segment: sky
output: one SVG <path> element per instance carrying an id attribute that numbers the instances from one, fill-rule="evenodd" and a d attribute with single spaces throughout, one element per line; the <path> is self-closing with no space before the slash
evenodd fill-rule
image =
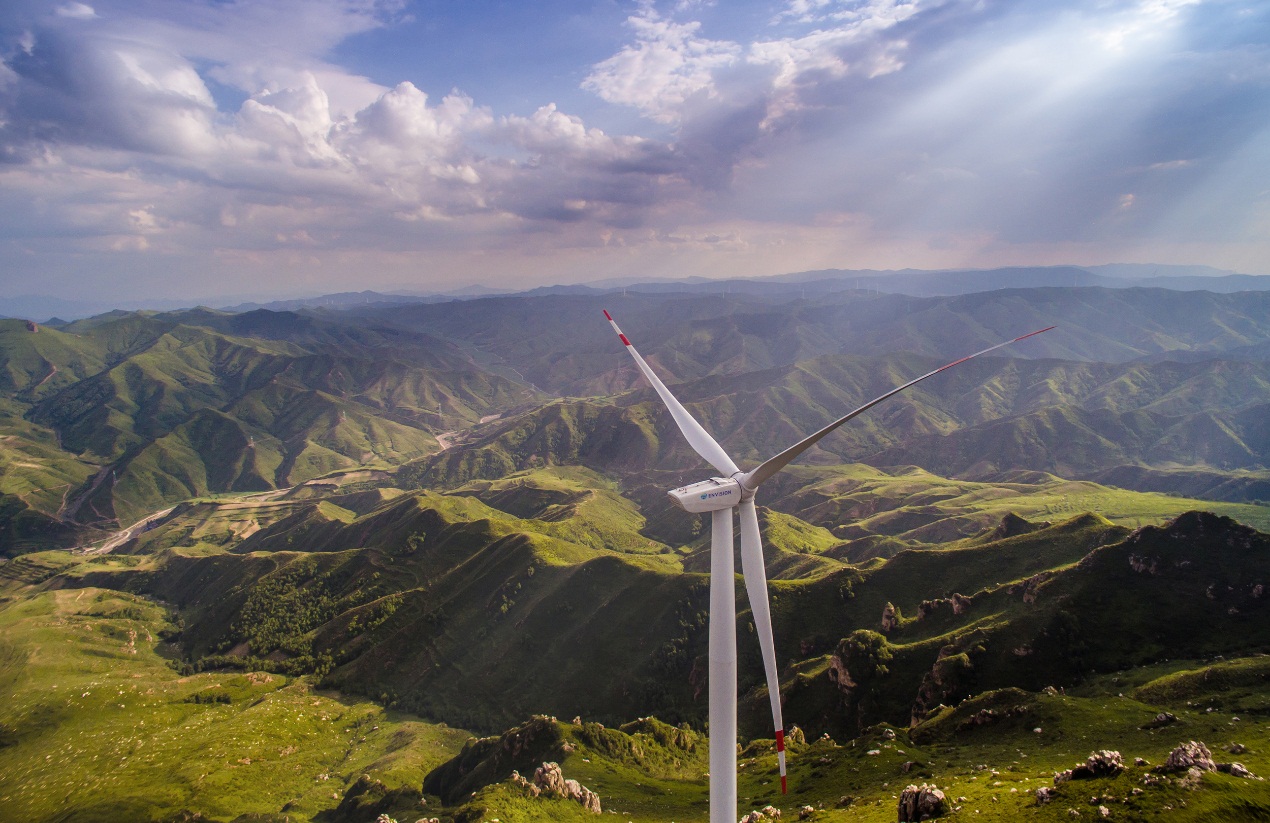
<path id="1" fill-rule="evenodd" d="M 408 0 L 8 0 L 0 6 L 0 296 L 39 294 L 71 299 L 261 298 L 360 290 L 429 292 L 475 284 L 511 288 L 619 277 L 751 276 L 827 268 L 943 268 L 1138 262 L 1206 265 L 1248 273 L 1270 273 L 1270 4 L 1260 0 L 774 0 L 543 0 L 535 2 Z"/>

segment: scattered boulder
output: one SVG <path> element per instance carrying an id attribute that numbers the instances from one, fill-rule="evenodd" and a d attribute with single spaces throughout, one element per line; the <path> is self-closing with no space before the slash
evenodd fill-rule
<path id="1" fill-rule="evenodd" d="M 1089 772 L 1091 777 L 1102 777 L 1119 775 L 1125 768 L 1121 755 L 1118 751 L 1102 750 L 1093 753 L 1088 757 L 1084 768 Z"/>
<path id="2" fill-rule="evenodd" d="M 1203 742 L 1189 741 L 1179 745 L 1171 752 L 1166 761 L 1160 769 L 1165 772 L 1179 772 L 1195 768 L 1201 771 L 1214 771 L 1216 767 L 1210 751 Z"/>
<path id="3" fill-rule="evenodd" d="M 910 784 L 902 792 L 898 802 L 898 822 L 904 823 L 928 820 L 945 815 L 948 811 L 948 805 L 944 793 L 934 785 L 923 784 L 919 786 Z"/>
<path id="4" fill-rule="evenodd" d="M 1057 794 L 1056 788 L 1048 787 L 1041 787 L 1036 790 L 1036 801 L 1037 805 L 1043 805 L 1052 801 Z"/>
<path id="5" fill-rule="evenodd" d="M 1225 751 L 1232 754 L 1244 754 L 1248 752 L 1247 747 L 1242 744 L 1235 742 L 1233 742 L 1224 747 Z"/>
<path id="6" fill-rule="evenodd" d="M 1152 729 L 1161 728 L 1177 721 L 1176 716 L 1169 712 L 1165 711 L 1161 711 L 1149 722 L 1141 727 L 1143 729 Z"/>
<path id="7" fill-rule="evenodd" d="M 1259 779 L 1253 773 L 1240 763 L 1237 762 L 1233 763 L 1223 763 L 1217 764 L 1217 770 L 1231 775 L 1237 777 L 1253 779 Z"/>
<path id="8" fill-rule="evenodd" d="M 800 809 L 799 816 L 799 820 L 808 820 L 814 815 L 815 811 L 814 807 L 806 805 Z"/>

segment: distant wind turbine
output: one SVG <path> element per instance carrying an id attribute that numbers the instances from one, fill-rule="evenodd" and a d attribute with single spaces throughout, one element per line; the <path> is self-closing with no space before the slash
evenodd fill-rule
<path id="1" fill-rule="evenodd" d="M 712 513 L 709 639 L 709 799 L 710 823 L 732 823 L 737 813 L 737 672 L 733 545 L 733 509 L 739 509 L 742 571 L 761 650 L 773 718 L 782 794 L 787 792 L 784 728 L 762 547 L 754 496 L 759 486 L 834 430 L 870 408 L 928 378 L 981 355 L 1050 330 L 1052 326 L 1000 343 L 952 362 L 886 392 L 764 462 L 750 472 L 743 472 L 663 384 L 605 309 L 604 314 L 642 372 L 656 390 L 690 446 L 723 475 L 668 491 L 673 502 L 690 513 Z"/>

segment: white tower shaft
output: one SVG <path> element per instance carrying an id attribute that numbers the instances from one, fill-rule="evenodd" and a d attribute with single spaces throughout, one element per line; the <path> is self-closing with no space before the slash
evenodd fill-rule
<path id="1" fill-rule="evenodd" d="M 733 508 L 712 511 L 712 541 L 710 587 L 709 650 L 709 766 L 710 770 L 709 823 L 733 823 L 737 818 L 737 679 L 736 612 L 733 541 Z"/>

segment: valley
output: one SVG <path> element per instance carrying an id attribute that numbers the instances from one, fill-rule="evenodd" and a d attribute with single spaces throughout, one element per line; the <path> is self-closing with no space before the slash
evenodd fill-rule
<path id="1" fill-rule="evenodd" d="M 509 778 L 552 760 L 626 820 L 705 820 L 707 523 L 670 506 L 664 490 L 709 475 L 602 321 L 607 305 L 684 403 L 742 464 L 752 464 L 887 388 L 1032 324 L 1059 323 L 1057 332 L 936 378 L 851 423 L 764 487 L 759 509 L 786 719 L 792 725 L 790 796 L 779 795 L 766 689 L 743 586 L 738 582 L 743 813 L 773 803 L 790 819 L 891 821 L 904 785 L 935 782 L 961 817 L 988 820 L 1102 819 L 1187 821 L 1270 818 L 1267 782 L 1215 772 L 1191 782 L 1153 771 L 1180 742 L 1204 740 L 1216 758 L 1270 776 L 1270 425 L 1268 294 L 1045 287 L 927 297 L 838 290 L 814 300 L 635 292 L 624 297 L 567 294 L 299 311 L 116 313 L 54 326 L 0 320 L 0 683 L 11 697 L 0 711 L 0 807 L 21 820 L 405 821 L 584 820 L 595 816 L 573 800 L 537 797 Z M 1081 783 L 1054 784 L 1052 776 L 1104 748 L 1151 761 Z"/>

